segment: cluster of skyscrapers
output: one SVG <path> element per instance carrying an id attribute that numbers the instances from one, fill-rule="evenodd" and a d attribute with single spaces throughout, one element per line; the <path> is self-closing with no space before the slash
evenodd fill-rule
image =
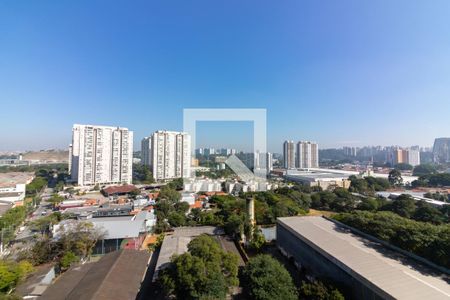
<path id="1" fill-rule="evenodd" d="M 397 148 L 393 149 L 388 153 L 388 157 L 387 161 L 393 165 L 402 164 L 400 163 L 408 164 L 412 166 L 415 166 L 420 165 L 421 161 L 420 160 L 420 150 L 418 146 L 404 149 L 406 148 Z"/>
<path id="2" fill-rule="evenodd" d="M 319 167 L 319 159 L 318 144 L 314 142 L 304 141 L 300 141 L 295 144 L 294 141 L 285 141 L 283 145 L 284 168 L 289 169 L 294 169 L 298 168 L 302 169 L 317 168 Z"/>

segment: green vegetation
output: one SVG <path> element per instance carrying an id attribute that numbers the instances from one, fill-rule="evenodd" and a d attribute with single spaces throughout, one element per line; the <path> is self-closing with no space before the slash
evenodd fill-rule
<path id="1" fill-rule="evenodd" d="M 389 183 L 393 186 L 399 186 L 403 185 L 403 179 L 399 170 L 395 169 L 394 169 L 390 171 L 388 178 Z"/>
<path id="2" fill-rule="evenodd" d="M 259 255 L 249 260 L 243 271 L 242 284 L 244 291 L 250 299 L 261 300 L 293 300 L 298 299 L 298 294 L 292 279 L 287 270 L 275 259 L 268 255 Z"/>
<path id="3" fill-rule="evenodd" d="M 328 191 L 324 191 L 316 193 L 311 195 L 311 208 L 322 210 L 328 210 L 340 212 L 347 212 L 355 209 L 357 205 L 357 197 L 353 196 L 349 191 L 343 188 L 335 188 L 333 192 Z"/>
<path id="4" fill-rule="evenodd" d="M 349 190 L 351 192 L 359 193 L 363 195 L 374 195 L 374 192 L 388 190 L 391 186 L 389 181 L 383 178 L 368 177 L 362 178 L 358 178 L 353 175 L 348 178 L 351 182 Z"/>
<path id="5" fill-rule="evenodd" d="M 419 178 L 419 179 L 412 182 L 412 186 L 415 187 L 433 187 L 450 186 L 450 174 L 448 173 L 437 173 L 439 174 L 434 174 L 424 175 L 420 177 Z"/>
<path id="6" fill-rule="evenodd" d="M 205 176 L 205 177 L 213 179 L 224 178 L 230 178 L 235 176 L 235 174 L 230 168 L 226 167 L 225 169 L 221 170 L 213 170 L 215 169 L 208 171 L 197 171 L 196 174 L 197 177 Z"/>
<path id="7" fill-rule="evenodd" d="M 380 206 L 379 210 L 384 211 L 390 211 L 395 213 L 403 217 L 413 219 L 419 221 L 425 222 L 429 222 L 437 225 L 443 223 L 449 222 L 449 218 L 448 213 L 445 206 L 439 209 L 428 203 L 424 201 L 417 201 L 413 199 L 410 195 L 403 194 L 395 199 Z"/>
<path id="8" fill-rule="evenodd" d="M 133 164 L 133 183 L 138 184 L 149 184 L 154 183 L 154 180 L 153 175 L 149 167 L 141 164 Z"/>
<path id="9" fill-rule="evenodd" d="M 448 194 L 438 193 L 440 192 L 433 193 L 427 192 L 429 193 L 425 193 L 424 196 L 426 198 L 432 199 L 445 202 L 450 202 L 449 199 L 450 201 Z"/>
<path id="10" fill-rule="evenodd" d="M 169 185 L 164 185 L 166 186 L 162 186 L 159 193 L 158 200 L 167 200 L 173 203 L 174 203 L 178 202 L 181 198 L 181 195 L 173 186 Z"/>
<path id="11" fill-rule="evenodd" d="M 230 287 L 238 285 L 238 257 L 232 253 L 223 251 L 215 239 L 206 235 L 202 235 L 192 240 L 188 245 L 188 252 L 181 255 L 173 257 L 171 261 L 171 266 L 161 271 L 159 277 L 160 284 L 162 284 L 167 295 L 174 295 L 178 299 L 225 299 Z"/>
<path id="12" fill-rule="evenodd" d="M 436 173 L 437 171 L 436 167 L 432 165 L 428 164 L 422 164 L 415 167 L 414 166 L 413 172 L 413 176 L 421 176 L 430 175 Z"/>
<path id="13" fill-rule="evenodd" d="M 51 239 L 47 236 L 43 236 L 41 239 L 37 240 L 33 247 L 22 254 L 27 260 L 31 261 L 34 265 L 38 265 L 52 261 L 57 261 L 66 266 L 74 261 L 77 256 L 77 260 L 89 257 L 97 241 L 101 239 L 103 235 L 103 233 L 93 227 L 93 224 L 88 222 L 80 222 L 66 228 L 61 228 L 57 239 Z M 74 255 L 70 254 L 71 251 Z"/>
<path id="14" fill-rule="evenodd" d="M 50 231 L 50 227 L 60 222 L 63 218 L 67 217 L 67 215 L 63 215 L 59 212 L 55 212 L 53 213 L 43 217 L 41 217 L 29 223 L 29 226 L 32 231 L 37 231 L 41 233 L 42 234 L 48 233 Z"/>
<path id="15" fill-rule="evenodd" d="M 340 291 L 331 285 L 328 285 L 320 281 L 315 281 L 311 283 L 303 282 L 300 288 L 299 298 L 302 299 L 327 300 L 344 300 L 344 296 L 342 295 Z"/>
<path id="16" fill-rule="evenodd" d="M 177 178 L 175 179 L 174 179 L 167 184 L 167 186 L 178 191 L 183 190 L 183 178 Z"/>
<path id="17" fill-rule="evenodd" d="M 255 201 L 255 215 L 257 224 L 266 225 L 275 224 L 276 218 L 280 217 L 293 216 L 301 214 L 305 214 L 308 212 L 311 202 L 311 196 L 296 189 L 282 188 L 275 191 L 261 192 L 250 192 L 245 194 L 244 197 L 254 197 Z"/>
<path id="18" fill-rule="evenodd" d="M 62 270 L 66 270 L 73 264 L 79 261 L 79 258 L 73 252 L 69 250 L 70 251 L 65 252 L 61 258 L 60 261 L 60 266 Z"/>
<path id="19" fill-rule="evenodd" d="M 413 166 L 409 164 L 405 163 L 399 163 L 395 165 L 394 168 L 401 171 L 408 171 L 413 170 Z"/>
<path id="20" fill-rule="evenodd" d="M 8 293 L 15 288 L 20 281 L 21 281 L 29 274 L 33 271 L 33 267 L 29 262 L 25 261 L 16 262 L 8 260 L 0 260 L 0 300 L 4 296 L 3 293 Z"/>
<path id="21" fill-rule="evenodd" d="M 0 223 L 1 241 L 6 244 L 13 240 L 15 236 L 15 229 L 24 222 L 27 214 L 27 208 L 24 206 L 20 206 L 18 207 L 12 208 L 5 212 L 3 216 L 0 219 Z"/>
<path id="22" fill-rule="evenodd" d="M 400 248 L 418 255 L 446 268 L 450 268 L 450 224 L 438 225 L 434 225 L 430 223 L 420 222 L 408 219 L 391 212 L 367 212 L 355 211 L 351 213 L 345 213 L 334 215 L 333 218 L 341 222 L 374 236 Z"/>
<path id="23" fill-rule="evenodd" d="M 67 172 L 68 168 L 68 164 L 66 163 L 60 163 L 58 164 L 49 164 L 35 165 L 13 166 L 1 166 L 0 169 L 0 173 L 15 172 L 34 172 L 42 174 L 45 172 L 49 173 L 53 171 L 54 170 L 57 172 Z"/>
<path id="24" fill-rule="evenodd" d="M 26 186 L 26 193 L 28 196 L 32 196 L 37 194 L 38 193 L 48 184 L 48 180 L 44 177 L 39 176 L 35 177 L 31 183 Z"/>

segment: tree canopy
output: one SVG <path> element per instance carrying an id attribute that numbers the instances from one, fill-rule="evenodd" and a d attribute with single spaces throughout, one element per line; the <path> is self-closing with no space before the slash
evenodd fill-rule
<path id="1" fill-rule="evenodd" d="M 170 267 L 165 269 L 160 272 L 159 281 L 163 286 L 167 295 L 174 295 L 179 299 L 225 299 L 229 288 L 239 284 L 238 277 L 238 258 L 235 254 L 222 250 L 216 240 L 212 237 L 205 235 L 201 235 L 191 241 L 188 245 L 188 252 L 172 258 Z"/>
<path id="2" fill-rule="evenodd" d="M 355 212 L 338 214 L 332 217 L 337 220 L 392 244 L 415 254 L 423 257 L 439 265 L 450 268 L 450 224 L 434 225 L 430 223 L 420 222 L 404 218 L 391 212 L 371 212 L 353 211 Z"/>
<path id="3" fill-rule="evenodd" d="M 268 255 L 259 255 L 250 259 L 243 271 L 243 280 L 242 284 L 245 292 L 251 299 L 260 300 L 281 300 L 298 299 L 297 291 L 289 272 L 276 260 Z"/>
<path id="4" fill-rule="evenodd" d="M 390 184 L 394 186 L 401 186 L 403 183 L 403 179 L 399 170 L 395 169 L 394 169 L 390 171 L 388 178 Z"/>

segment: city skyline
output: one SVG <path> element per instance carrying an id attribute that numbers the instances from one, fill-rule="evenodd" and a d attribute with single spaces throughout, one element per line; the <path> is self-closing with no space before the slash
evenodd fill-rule
<path id="1" fill-rule="evenodd" d="M 450 122 L 447 115 L 450 110 L 450 46 L 448 20 L 449 1 L 437 1 L 432 5 L 402 1 L 387 4 L 373 2 L 311 3 L 289 1 L 285 3 L 231 2 L 221 4 L 202 1 L 194 3 L 139 3 L 133 6 L 106 6 L 92 2 L 87 10 L 82 3 L 63 4 L 45 1 L 32 3 L 8 2 L 1 4 L 0 49 L 0 100 L 13 113 L 3 114 L 0 122 L 1 150 L 64 148 L 70 143 L 69 129 L 75 123 L 125 126 L 135 131 L 135 144 L 151 132 L 161 129 L 182 131 L 182 109 L 187 108 L 266 108 L 267 112 L 269 151 L 280 152 L 280 145 L 284 139 L 314 140 L 324 148 L 348 145 L 415 145 L 431 146 L 435 137 L 449 136 Z"/>

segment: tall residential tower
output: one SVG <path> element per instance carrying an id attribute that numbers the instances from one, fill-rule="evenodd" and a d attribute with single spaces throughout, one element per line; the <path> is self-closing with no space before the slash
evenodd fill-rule
<path id="1" fill-rule="evenodd" d="M 285 141 L 283 145 L 284 166 L 284 168 L 289 169 L 295 169 L 295 149 L 294 142 L 292 141 Z"/>
<path id="2" fill-rule="evenodd" d="M 191 165 L 191 142 L 190 137 L 187 133 L 168 131 L 156 131 L 150 137 L 142 139 L 142 157 L 144 158 L 148 157 L 148 160 L 143 160 L 144 165 L 149 165 L 152 170 L 153 176 L 156 180 L 161 180 L 177 178 L 185 178 L 190 177 Z"/>
<path id="3" fill-rule="evenodd" d="M 107 126 L 81 125 L 74 124 L 72 131 L 72 143 L 70 146 L 70 160 L 69 167 L 72 180 L 77 182 L 81 186 L 100 184 L 127 183 L 132 183 L 133 132 L 126 128 Z"/>
<path id="4" fill-rule="evenodd" d="M 299 141 L 297 144 L 297 148 L 296 167 L 299 168 L 317 168 L 319 167 L 318 158 L 318 147 L 317 143 L 305 141 Z"/>

